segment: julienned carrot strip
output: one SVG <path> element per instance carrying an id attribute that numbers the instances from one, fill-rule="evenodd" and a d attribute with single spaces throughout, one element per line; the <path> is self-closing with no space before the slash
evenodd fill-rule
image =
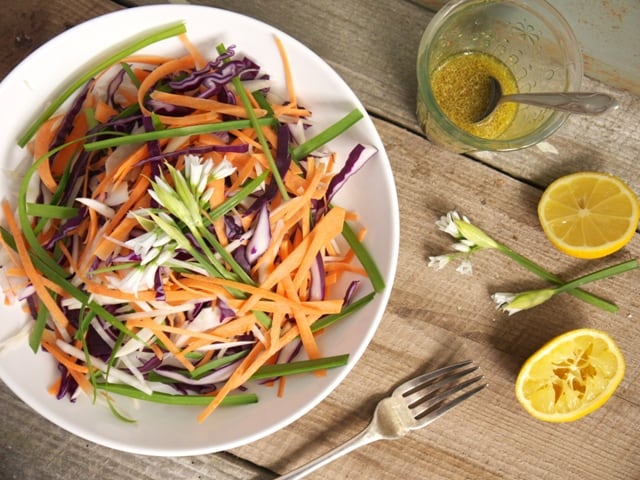
<path id="1" fill-rule="evenodd" d="M 275 41 L 280 54 L 283 66 L 287 88 L 289 95 L 289 104 L 297 107 L 297 101 L 295 89 L 291 67 L 287 53 L 285 48 L 280 38 L 276 36 Z"/>
<path id="2" fill-rule="evenodd" d="M 272 271 L 275 260 L 278 254 L 279 253 L 287 231 L 284 222 L 280 220 L 272 227 L 272 235 L 271 240 L 267 249 L 257 261 L 253 269 L 253 272 L 260 272 L 259 280 L 262 281 L 264 276 Z"/>
<path id="3" fill-rule="evenodd" d="M 264 356 L 264 347 L 261 343 L 257 343 L 248 355 L 243 359 L 241 363 L 233 372 L 229 378 L 221 388 L 216 393 L 211 402 L 198 416 L 198 421 L 203 422 L 219 405 L 228 394 L 243 384 L 257 371 L 259 367 L 263 365 L 270 356 Z"/>
<path id="4" fill-rule="evenodd" d="M 138 301 L 151 302 L 157 300 L 157 292 L 150 290 L 139 291 L 135 293 L 130 293 L 110 288 L 83 275 L 79 274 L 79 276 L 85 285 L 87 292 L 95 295 L 99 295 L 113 299 L 121 300 L 127 302 L 134 302 Z M 210 299 L 203 293 L 199 298 L 192 292 L 181 290 L 175 290 L 167 289 L 165 293 L 167 303 L 182 303 L 195 300 L 206 301 Z"/>
<path id="5" fill-rule="evenodd" d="M 13 249 L 6 243 L 3 235 L 0 235 L 0 245 L 4 251 L 8 256 L 12 264 L 17 268 L 24 272 L 21 268 L 19 259 L 17 255 Z"/>
<path id="6" fill-rule="evenodd" d="M 179 335 L 184 335 L 195 339 L 195 338 L 207 340 L 210 342 L 223 342 L 227 338 L 214 335 L 208 333 L 191 330 L 185 328 L 173 327 L 168 325 L 158 324 L 154 322 L 155 328 L 164 332 Z M 136 327 L 145 328 L 149 323 L 148 319 L 134 319 L 126 321 L 127 327 Z"/>
<path id="7" fill-rule="evenodd" d="M 216 100 L 203 98 L 193 97 L 156 90 L 150 94 L 151 98 L 156 100 L 174 105 L 220 114 L 224 114 L 244 118 L 248 117 L 246 110 L 241 106 L 220 102 Z M 257 116 L 262 117 L 268 113 L 262 109 L 255 110 Z"/>
<path id="8" fill-rule="evenodd" d="M 2 208 L 7 224 L 8 229 L 14 239 L 16 245 L 16 249 L 21 265 L 40 299 L 44 304 L 50 313 L 60 333 L 68 335 L 67 329 L 69 326 L 69 322 L 67 318 L 51 295 L 43 280 L 43 276 L 37 271 L 32 262 L 24 238 L 11 209 L 7 201 L 5 199 L 2 203 Z"/>
<path id="9" fill-rule="evenodd" d="M 228 190 L 234 192 L 240 189 L 241 185 L 249 179 L 255 172 L 256 168 L 257 156 L 252 154 L 245 164 L 239 168 L 237 172 L 237 176 Z"/>
<path id="10" fill-rule="evenodd" d="M 183 285 L 199 289 L 203 292 L 210 291 L 214 294 L 219 295 L 225 290 L 219 289 L 210 289 L 211 286 L 226 287 L 247 293 L 268 301 L 269 302 L 255 303 L 259 306 L 258 310 L 265 309 L 266 311 L 283 312 L 281 311 L 292 312 L 299 311 L 311 313 L 323 313 L 327 314 L 339 312 L 342 306 L 343 300 L 337 299 L 314 301 L 302 301 L 297 298 L 288 297 L 270 290 L 230 280 L 189 274 L 185 274 L 186 278 L 182 280 Z M 234 304 L 242 305 L 243 301 L 229 298 L 227 301 Z"/>
<path id="11" fill-rule="evenodd" d="M 136 322 L 138 325 L 151 331 L 159 339 L 169 352 L 173 354 L 176 359 L 178 359 L 185 369 L 191 371 L 195 368 L 194 365 L 180 354 L 180 350 L 165 332 L 162 327 L 148 317 L 147 319 L 141 319 Z"/>
<path id="12" fill-rule="evenodd" d="M 111 219 L 100 228 L 99 232 L 96 232 L 95 239 L 92 243 L 88 244 L 82 259 L 78 262 L 80 270 L 84 272 L 88 269 L 89 264 L 94 256 L 97 245 L 101 242 L 103 237 L 110 235 L 115 228 L 122 222 L 131 209 L 136 205 L 143 196 L 146 196 L 147 189 L 149 185 L 148 173 L 150 169 L 149 165 L 145 165 L 142 170 L 142 174 L 138 178 L 126 201 L 122 204 Z"/>
<path id="13" fill-rule="evenodd" d="M 155 55 L 147 55 L 138 54 L 125 57 L 120 63 L 142 64 L 151 65 L 159 65 L 164 64 L 173 59 L 172 57 L 168 57 Z"/>
<path id="14" fill-rule="evenodd" d="M 254 149 L 259 150 L 262 148 L 260 144 L 255 137 L 255 131 L 251 128 L 241 130 L 231 130 L 231 133 L 238 138 L 238 140 L 253 147 Z M 267 163 L 266 158 L 262 163 L 265 168 L 267 168 Z"/>
<path id="15" fill-rule="evenodd" d="M 358 274 L 366 277 L 366 272 L 364 268 L 349 262 L 344 261 L 342 262 L 329 262 L 325 263 L 324 267 L 326 272 L 334 272 L 334 271 L 342 273 L 345 272 L 350 272 Z"/>
<path id="16" fill-rule="evenodd" d="M 228 394 L 248 381 L 251 376 L 262 366 L 264 365 L 275 352 L 275 348 L 266 350 L 262 344 L 258 343 L 251 351 L 249 355 L 245 357 L 239 367 L 235 369 L 233 373 L 221 388 L 216 393 L 210 404 L 202 411 L 198 417 L 198 421 L 202 422 L 219 406 L 222 401 Z M 279 339 L 278 349 L 280 349 L 298 337 L 299 333 L 298 328 L 295 326 L 285 332 Z"/>
<path id="17" fill-rule="evenodd" d="M 144 101 L 147 95 L 157 82 L 170 75 L 170 74 L 177 73 L 193 68 L 195 63 L 195 62 L 191 54 L 177 59 L 170 60 L 160 65 L 151 72 L 142 82 L 138 90 L 138 103 L 142 112 L 147 115 L 150 115 L 151 113 L 146 106 Z"/>
<path id="18" fill-rule="evenodd" d="M 57 395 L 58 392 L 60 388 L 62 381 L 62 377 L 58 377 L 54 382 L 48 389 L 48 393 L 53 396 Z"/>
<path id="19" fill-rule="evenodd" d="M 70 371 L 76 371 L 80 373 L 85 374 L 89 372 L 89 370 L 87 366 L 76 363 L 76 358 L 70 357 L 59 349 L 54 342 L 51 343 L 43 336 L 42 345 L 58 362 L 66 367 Z"/>
<path id="20" fill-rule="evenodd" d="M 330 210 L 330 212 L 319 222 L 318 226 L 314 228 L 313 233 L 306 237 L 305 240 L 311 238 L 304 256 L 298 265 L 296 274 L 293 280 L 296 288 L 300 287 L 303 278 L 310 270 L 312 263 L 316 261 L 316 256 L 318 252 L 338 235 L 339 235 L 343 227 L 345 210 L 336 207 Z"/>
<path id="21" fill-rule="evenodd" d="M 33 157 L 38 160 L 49 153 L 49 148 L 55 136 L 56 128 L 60 123 L 62 115 L 52 117 L 43 124 L 37 133 L 33 145 Z M 57 182 L 53 177 L 51 170 L 51 165 L 48 157 L 40 162 L 38 169 L 38 174 L 42 182 L 50 192 L 54 192 L 57 188 Z"/>
<path id="22" fill-rule="evenodd" d="M 24 279 L 24 288 L 30 283 L 27 279 L 27 275 L 24 269 L 19 267 L 14 267 L 6 270 L 6 275 L 9 277 L 14 277 Z M 67 292 L 57 284 L 45 277 L 42 277 L 42 282 L 44 286 L 54 293 L 61 296 L 66 296 Z M 12 293 L 15 295 L 15 292 Z"/>
<path id="23" fill-rule="evenodd" d="M 121 223 L 117 225 L 108 237 L 104 237 L 97 245 L 94 251 L 95 257 L 102 259 L 108 258 L 113 252 L 117 245 L 113 240 L 124 242 L 129 236 L 134 228 L 138 226 L 138 221 L 134 218 L 129 217 L 124 219 Z"/>
<path id="24" fill-rule="evenodd" d="M 73 124 L 71 131 L 64 140 L 65 143 L 74 142 L 59 151 L 54 157 L 51 166 L 51 171 L 54 176 L 58 177 L 63 174 L 68 165 L 71 161 L 72 156 L 78 153 L 82 149 L 75 141 L 86 134 L 89 128 L 87 118 L 82 112 L 76 118 Z M 92 96 L 87 96 L 85 103 L 85 107 L 91 105 Z"/>
<path id="25" fill-rule="evenodd" d="M 253 312 L 245 315 L 240 315 L 224 324 L 214 328 L 211 332 L 213 334 L 228 338 L 230 338 L 250 332 L 257 320 Z"/>
<path id="26" fill-rule="evenodd" d="M 321 354 L 313 334 L 310 327 L 311 321 L 307 314 L 301 311 L 296 311 L 293 317 L 298 328 L 303 346 L 309 358 L 314 359 L 320 358 Z M 285 289 L 288 293 L 289 297 L 294 299 L 299 300 L 297 292 L 295 290 L 296 287 L 290 277 L 284 277 L 281 288 Z M 317 320 L 320 315 L 312 316 L 313 320 Z"/>
<path id="27" fill-rule="evenodd" d="M 220 122 L 223 114 L 215 112 L 205 112 L 203 113 L 193 113 L 189 115 L 180 117 L 180 116 L 172 117 L 174 116 L 160 115 L 156 115 L 157 118 L 169 127 L 183 127 Z"/>
<path id="28" fill-rule="evenodd" d="M 278 119 L 284 116 L 291 117 L 311 117 L 311 111 L 306 109 L 297 107 L 291 103 L 286 105 L 273 105 L 272 108 L 274 114 Z"/>
<path id="29" fill-rule="evenodd" d="M 111 177 L 108 176 L 108 171 L 105 180 L 105 187 L 108 186 L 110 181 L 113 181 L 113 186 L 117 186 L 117 184 L 125 179 L 138 165 L 141 161 L 148 157 L 149 153 L 147 144 L 145 144 L 139 148 L 131 155 L 121 162 L 117 169 L 113 172 Z M 98 187 L 96 194 L 102 194 L 106 189 L 102 189 Z"/>
<path id="30" fill-rule="evenodd" d="M 186 50 L 187 50 L 194 60 L 196 68 L 199 70 L 203 69 L 208 62 L 204 56 L 196 46 L 194 45 L 186 34 L 180 34 L 179 38 Z"/>
<path id="31" fill-rule="evenodd" d="M 277 396 L 280 398 L 284 397 L 286 382 L 286 378 L 285 376 L 281 376 L 278 380 L 278 385 Z"/>
<path id="32" fill-rule="evenodd" d="M 111 117 L 115 116 L 119 112 L 102 100 L 98 100 L 96 104 L 95 111 L 94 115 L 96 120 L 101 123 L 107 122 Z"/>
<path id="33" fill-rule="evenodd" d="M 89 217 L 87 226 L 87 230 L 85 238 L 85 245 L 91 245 L 94 241 L 98 232 L 99 227 L 98 222 L 98 214 L 92 208 L 88 209 Z"/>
<path id="34" fill-rule="evenodd" d="M 344 209 L 337 207 L 330 210 L 318 223 L 312 232 L 297 245 L 287 258 L 282 261 L 267 277 L 261 284 L 261 288 L 266 289 L 270 289 L 286 275 L 288 275 L 294 270 L 299 269 L 301 265 L 305 265 L 310 266 L 319 250 L 325 243 L 339 235 L 342 230 L 342 226 L 344 218 Z M 240 312 L 245 312 L 252 308 L 259 297 L 253 294 L 245 303 Z M 315 251 L 309 248 L 313 242 Z"/>

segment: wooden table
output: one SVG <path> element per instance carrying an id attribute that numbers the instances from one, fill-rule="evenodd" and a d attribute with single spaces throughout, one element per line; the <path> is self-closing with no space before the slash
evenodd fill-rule
<path id="1" fill-rule="evenodd" d="M 491 388 L 426 428 L 398 441 L 372 444 L 316 472 L 312 479 L 493 479 L 640 479 L 640 272 L 636 271 L 592 285 L 589 290 L 617 302 L 619 313 L 606 313 L 564 294 L 534 309 L 510 317 L 496 310 L 488 294 L 495 291 L 516 291 L 542 285 L 536 278 L 495 252 L 485 251 L 473 257 L 474 275 L 461 277 L 452 267 L 439 271 L 427 268 L 428 256 L 446 251 L 452 242 L 433 223 L 448 210 L 457 209 L 491 234 L 564 278 L 573 277 L 613 263 L 640 256 L 640 239 L 636 238 L 621 251 L 606 259 L 586 262 L 567 257 L 552 248 L 539 227 L 535 208 L 544 186 L 561 175 L 580 170 L 602 170 L 622 177 L 639 193 L 640 98 L 585 77 L 584 88 L 613 92 L 621 102 L 619 111 L 597 118 L 572 117 L 544 146 L 511 153 L 482 153 L 466 156 L 452 154 L 433 146 L 420 132 L 414 114 L 416 84 L 414 67 L 419 37 L 433 14 L 421 2 L 395 0 L 382 2 L 323 0 L 244 1 L 212 0 L 204 3 L 259 18 L 294 36 L 322 56 L 349 83 L 373 117 L 391 161 L 400 201 L 401 241 L 397 275 L 388 307 L 379 329 L 359 363 L 336 390 L 314 410 L 286 428 L 262 440 L 229 452 L 184 458 L 154 458 L 121 453 L 85 442 L 38 416 L 0 384 L 3 413 L 0 423 L 0 479 L 39 479 L 267 479 L 292 469 L 348 439 L 365 426 L 377 400 L 396 384 L 423 369 L 469 358 L 478 360 Z M 595 327 L 611 333 L 623 351 L 628 364 L 625 379 L 605 407 L 578 422 L 560 425 L 542 423 L 528 416 L 516 401 L 512 387 L 522 361 L 553 336 L 577 327 Z M 36 47 L 64 30 L 87 19 L 131 5 L 156 3 L 151 1 L 65 0 L 3 0 L 0 34 L 4 48 L 0 52 L 0 78 Z"/>

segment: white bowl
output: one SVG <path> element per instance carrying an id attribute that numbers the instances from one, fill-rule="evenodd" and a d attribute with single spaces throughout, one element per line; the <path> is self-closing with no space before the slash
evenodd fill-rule
<path id="1" fill-rule="evenodd" d="M 273 38 L 276 34 L 285 45 L 290 60 L 300 103 L 312 109 L 315 128 L 321 129 L 336 121 L 354 108 L 358 108 L 366 115 L 362 120 L 330 145 L 343 159 L 356 142 L 374 145 L 379 151 L 347 184 L 335 199 L 336 204 L 356 210 L 368 231 L 365 243 L 376 261 L 386 282 L 386 288 L 362 310 L 328 329 L 318 340 L 324 355 L 350 354 L 348 366 L 330 370 L 324 379 L 309 374 L 289 377 L 284 397 L 278 398 L 274 389 L 259 385 L 250 388 L 259 395 L 260 401 L 253 405 L 218 408 L 203 424 L 196 421 L 201 407 L 179 407 L 145 403 L 119 398 L 118 406 L 138 420 L 135 424 L 123 423 L 102 405 L 93 404 L 89 398 L 81 397 L 76 404 L 50 396 L 46 391 L 56 377 L 55 363 L 47 353 L 34 354 L 24 340 L 0 354 L 0 378 L 28 405 L 45 418 L 79 437 L 112 448 L 138 454 L 170 456 L 205 454 L 237 447 L 266 436 L 296 420 L 315 406 L 335 389 L 362 355 L 380 322 L 389 297 L 396 267 L 399 243 L 399 219 L 396 193 L 391 170 L 383 145 L 365 109 L 344 81 L 318 56 L 290 36 L 254 19 L 230 12 L 207 7 L 180 5 L 163 5 L 128 9 L 96 18 L 66 31 L 31 54 L 0 83 L 0 102 L 13 118 L 0 129 L 0 155 L 4 172 L 14 170 L 26 155 L 15 142 L 30 123 L 63 86 L 93 63 L 101 52 L 108 52 L 143 31 L 181 20 L 186 23 L 189 38 L 203 49 L 213 51 L 220 42 L 237 45 L 239 51 L 254 58 L 284 92 L 285 83 L 281 60 Z M 18 332 L 28 320 L 19 306 L 0 308 L 0 342 Z M 176 54 L 182 50 L 178 39 L 170 39 L 147 48 L 150 53 Z M 6 197 L 16 179 L 4 174 L 0 180 L 0 197 Z"/>

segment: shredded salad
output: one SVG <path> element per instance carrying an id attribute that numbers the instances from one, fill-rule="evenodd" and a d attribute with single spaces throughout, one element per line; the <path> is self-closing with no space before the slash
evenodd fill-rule
<path id="1" fill-rule="evenodd" d="M 104 399 L 118 417 L 128 420 L 117 410 L 117 395 L 170 404 L 203 406 L 197 420 L 204 421 L 218 406 L 254 403 L 259 397 L 244 390 L 248 381 L 274 386 L 283 395 L 286 375 L 307 372 L 322 376 L 326 369 L 346 365 L 348 354 L 324 357 L 316 338 L 324 329 L 365 305 L 384 288 L 384 280 L 362 241 L 365 234 L 356 214 L 333 203 L 337 191 L 378 151 L 371 145 L 355 144 L 344 160 L 326 145 L 363 117 L 357 108 L 325 130 L 309 136 L 313 106 L 299 105 L 285 48 L 276 37 L 286 81 L 285 99 L 274 93 L 268 73 L 233 45 L 218 45 L 215 58 L 208 58 L 189 40 L 183 23 L 159 30 L 114 55 L 78 79 L 51 104 L 18 141 L 33 158 L 15 198 L 2 201 L 2 284 L 6 302 L 21 302 L 33 320 L 28 342 L 35 352 L 44 349 L 56 360 L 60 377 L 49 389 L 53 396 L 75 400 L 82 392 L 94 399 Z M 176 35 L 184 46 L 184 56 L 168 57 L 138 53 L 143 47 Z"/>

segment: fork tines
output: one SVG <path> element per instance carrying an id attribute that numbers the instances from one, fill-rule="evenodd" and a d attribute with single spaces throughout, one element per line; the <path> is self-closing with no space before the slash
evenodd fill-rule
<path id="1" fill-rule="evenodd" d="M 417 422 L 416 428 L 422 427 L 431 422 L 455 406 L 484 389 L 488 384 L 476 384 L 483 379 L 483 375 L 479 375 L 469 378 L 470 374 L 479 369 L 472 361 L 463 361 L 425 374 L 408 381 L 396 388 L 393 396 L 401 396 Z"/>

